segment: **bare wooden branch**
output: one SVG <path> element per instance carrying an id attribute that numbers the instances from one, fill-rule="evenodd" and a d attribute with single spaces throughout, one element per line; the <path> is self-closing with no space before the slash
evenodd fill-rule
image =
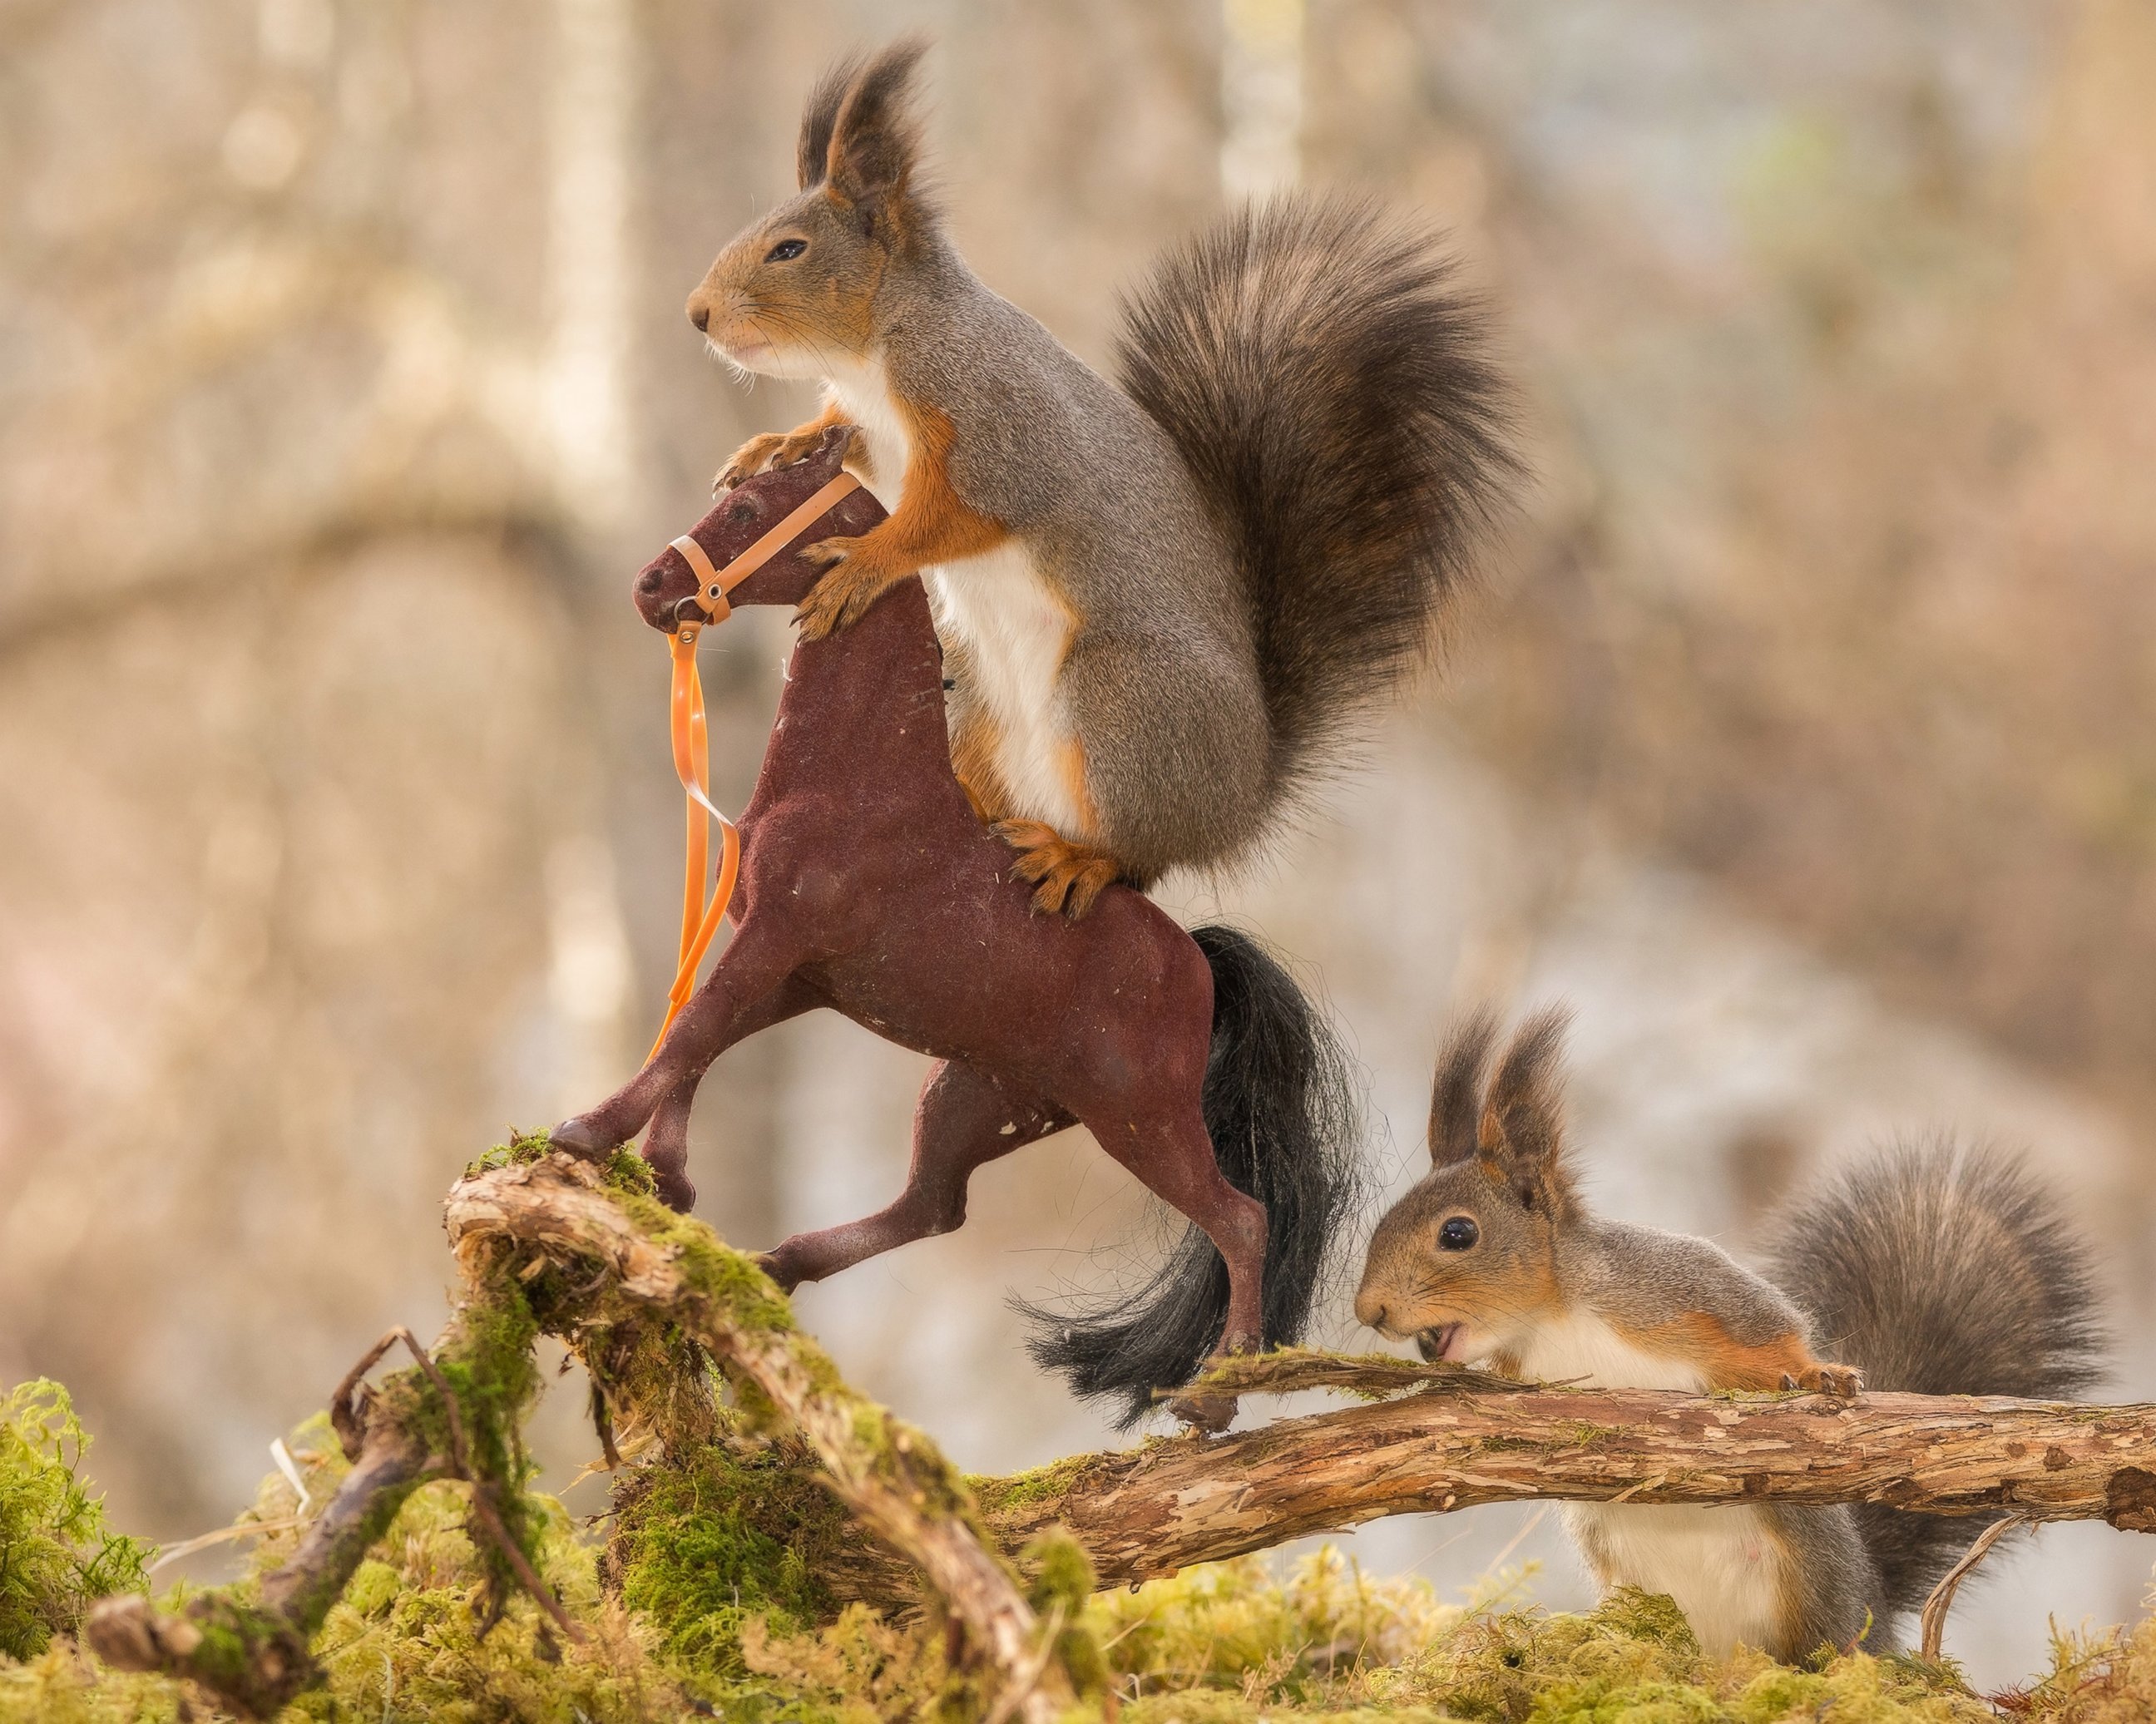
<path id="1" fill-rule="evenodd" d="M 834 1491 L 865 1526 L 906 1555 L 995 1663 L 1029 1724 L 1047 1724 L 1069 1700 L 1068 1686 L 1053 1660 L 1040 1657 L 1047 1633 L 1000 1558 L 970 1524 L 973 1506 L 932 1441 L 846 1387 L 819 1347 L 793 1329 L 783 1301 L 761 1272 L 696 1223 L 670 1220 L 665 1233 L 637 1224 L 588 1165 L 557 1153 L 538 1162 L 490 1170 L 458 1183 L 446 1202 L 447 1230 L 459 1255 L 501 1238 L 558 1255 L 595 1260 L 613 1271 L 622 1291 L 691 1334 L 731 1372 L 752 1383 L 816 1451 Z M 711 1284 L 715 1270 L 728 1278 L 724 1289 Z"/>
<path id="2" fill-rule="evenodd" d="M 1879 1393 L 1845 1400 L 1799 1394 L 1732 1397 L 1512 1386 L 1492 1389 L 1479 1382 L 1296 1419 L 1208 1441 L 1188 1438 L 1073 1461 L 1011 1480 L 977 1480 L 977 1491 L 1006 1548 L 1059 1521 L 1089 1550 L 1103 1584 L 1137 1580 L 1383 1516 L 1530 1499 L 1702 1504 L 1880 1502 L 1912 1511 L 1956 1516 L 2015 1511 L 2032 1519 L 2099 1518 L 2129 1530 L 2156 1531 L 2156 1405 L 2115 1406 Z"/>
<path id="3" fill-rule="evenodd" d="M 1984 1529 L 1929 1594 L 1921 1611 L 1919 1656 L 1928 1661 L 1937 1663 L 1943 1655 L 1943 1639 L 1947 1616 L 1959 1586 L 2005 1534 L 2031 1523 L 2025 1515 L 2009 1515 L 1996 1521 Z"/>

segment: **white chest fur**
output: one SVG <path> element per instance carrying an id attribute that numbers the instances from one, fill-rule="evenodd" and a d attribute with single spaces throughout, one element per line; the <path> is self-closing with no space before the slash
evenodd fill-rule
<path id="1" fill-rule="evenodd" d="M 865 484 L 887 511 L 896 511 L 901 499 L 911 448 L 911 431 L 891 393 L 881 360 L 872 356 L 860 362 L 841 361 L 827 369 L 827 383 L 834 400 L 846 419 L 863 431 L 868 464 Z"/>
<path id="2" fill-rule="evenodd" d="M 1568 1526 L 1597 1579 L 1606 1588 L 1625 1584 L 1669 1596 L 1683 1612 L 1707 1655 L 1724 1658 L 1739 1644 L 1773 1646 L 1787 1582 L 1784 1550 L 1768 1532 L 1763 1511 L 1753 1507 L 1568 1504 L 1564 1513 Z"/>
<path id="3" fill-rule="evenodd" d="M 1684 1613 L 1709 1655 L 1724 1656 L 1740 1643 L 1759 1647 L 1773 1641 L 1785 1585 L 1784 1557 L 1759 1511 L 1753 1508 L 1570 1504 L 1565 1509 L 1566 1523 L 1597 1578 L 1605 1588 L 1625 1584 L 1670 1596 Z M 1539 1326 L 1519 1357 L 1525 1373 L 1544 1381 L 1583 1381 L 1594 1387 L 1704 1390 L 1703 1374 L 1685 1361 L 1641 1350 L 1590 1312 L 1577 1311 L 1556 1322 Z"/>
<path id="4" fill-rule="evenodd" d="M 1706 1380 L 1697 1368 L 1681 1359 L 1641 1350 L 1590 1311 L 1576 1308 L 1558 1320 L 1537 1325 L 1518 1354 L 1523 1373 L 1543 1382 L 1582 1381 L 1594 1387 L 1704 1390 Z"/>
<path id="5" fill-rule="evenodd" d="M 1074 840 L 1095 838 L 1070 777 L 1072 736 L 1055 689 L 1073 631 L 1072 614 L 1040 577 L 1024 542 L 1014 537 L 985 555 L 923 571 L 939 634 L 964 649 L 974 685 L 967 693 L 991 719 L 996 736 L 995 765 L 1017 815 L 1045 822 Z M 865 483 L 888 511 L 897 510 L 912 445 L 910 429 L 891 395 L 881 362 L 874 357 L 830 371 L 828 383 L 841 413 L 863 429 L 869 467 Z"/>
<path id="6" fill-rule="evenodd" d="M 1018 815 L 1045 822 L 1066 837 L 1081 841 L 1095 838 L 1071 776 L 1073 738 L 1056 684 L 1074 630 L 1072 614 L 1039 575 L 1026 543 L 1014 537 L 983 556 L 943 566 L 930 574 L 929 587 L 939 632 L 963 648 L 973 684 L 967 695 L 986 711 L 998 739 L 996 765 Z"/>

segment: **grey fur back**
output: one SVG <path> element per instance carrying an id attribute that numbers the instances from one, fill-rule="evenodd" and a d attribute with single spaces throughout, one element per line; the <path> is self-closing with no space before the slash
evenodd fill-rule
<path id="1" fill-rule="evenodd" d="M 1893 1146 L 1837 1172 L 1780 1210 L 1767 1254 L 1770 1277 L 1812 1317 L 1821 1354 L 1861 1367 L 1871 1389 L 2068 1398 L 2106 1375 L 2105 1340 L 2088 1255 L 2057 1204 L 2019 1159 L 1991 1149 L 1968 1149 L 1947 1139 Z M 1916 1515 L 1866 1504 L 1855 1511 L 1861 1539 L 1881 1577 L 1884 1618 L 1915 1608 L 1985 1524 L 1981 1519 Z"/>

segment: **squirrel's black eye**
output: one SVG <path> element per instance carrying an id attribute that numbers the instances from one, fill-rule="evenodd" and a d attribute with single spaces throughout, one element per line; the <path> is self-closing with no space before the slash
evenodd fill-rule
<path id="1" fill-rule="evenodd" d="M 1463 1250 L 1471 1248 L 1479 1239 L 1479 1230 L 1475 1221 L 1467 1216 L 1455 1216 L 1445 1219 L 1438 1230 L 1437 1241 L 1440 1249 L 1450 1250 Z"/>
<path id="2" fill-rule="evenodd" d="M 768 263 L 790 260 L 802 255 L 807 249 L 806 242 L 798 239 L 790 239 L 776 244 L 767 255 L 765 261 Z"/>

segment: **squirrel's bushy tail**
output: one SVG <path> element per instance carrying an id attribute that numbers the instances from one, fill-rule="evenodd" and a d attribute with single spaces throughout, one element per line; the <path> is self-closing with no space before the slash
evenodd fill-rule
<path id="1" fill-rule="evenodd" d="M 1123 387 L 1170 436 L 1232 545 L 1249 593 L 1272 742 L 1272 780 L 1288 793 L 1321 770 L 1357 716 L 1421 657 L 1469 573 L 1473 546 L 1523 470 L 1507 439 L 1507 391 L 1487 355 L 1484 314 L 1430 234 L 1398 222 L 1358 198 L 1291 197 L 1239 213 L 1166 256 L 1142 290 L 1126 301 L 1119 357 Z"/>
<path id="2" fill-rule="evenodd" d="M 1338 1229 L 1359 1197 L 1359 1110 L 1351 1065 L 1324 1018 L 1281 964 L 1250 936 L 1228 926 L 1205 926 L 1191 931 L 1212 969 L 1214 993 L 1212 1038 L 1203 1089 L 1203 1114 L 1221 1173 L 1234 1187 L 1265 1204 L 1267 1220 L 1261 1337 L 1268 1347 L 1300 1340 Z M 1039 1330 L 1028 1348 L 1038 1364 L 1065 1375 L 1078 1394 L 1121 1401 L 1120 1428 L 1127 1429 L 1154 1406 L 1153 1390 L 1185 1383 L 1211 1352 L 1224 1331 L 1229 1302 L 1226 1265 L 1209 1240 L 1194 1224 L 1145 1285 L 1094 1311 L 1073 1314 L 1014 1301 Z"/>
<path id="3" fill-rule="evenodd" d="M 1768 1274 L 1814 1319 L 1821 1352 L 1863 1369 L 1867 1389 L 2066 1398 L 2106 1374 L 2106 1342 L 2088 1253 L 2056 1203 L 2016 1157 L 1942 1140 L 1895 1146 L 1837 1173 L 1782 1212 L 1768 1251 Z M 1880 1574 L 1888 1615 L 1915 1609 L 1984 1525 L 1979 1519 L 1916 1515 L 1870 1504 L 1856 1507 L 1861 1537 Z"/>

